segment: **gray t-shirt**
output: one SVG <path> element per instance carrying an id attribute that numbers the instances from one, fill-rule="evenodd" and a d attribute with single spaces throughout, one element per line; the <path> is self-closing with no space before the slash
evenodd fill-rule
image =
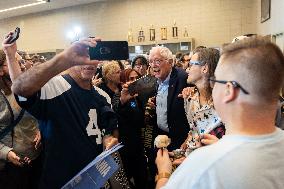
<path id="1" fill-rule="evenodd" d="M 182 188 L 191 189 L 220 189 L 224 188 L 235 189 L 284 189 L 284 160 L 283 156 L 284 144 L 284 132 L 278 128 L 272 134 L 256 136 L 225 135 L 220 141 L 215 144 L 195 150 L 178 168 L 173 174 L 166 185 L 163 189 L 178 189 Z"/>

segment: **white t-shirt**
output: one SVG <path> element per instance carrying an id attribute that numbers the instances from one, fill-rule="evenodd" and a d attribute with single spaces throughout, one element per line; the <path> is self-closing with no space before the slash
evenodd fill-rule
<path id="1" fill-rule="evenodd" d="M 209 146 L 200 148 L 194 151 L 178 168 L 173 174 L 166 185 L 163 189 L 178 189 L 182 188 L 187 189 L 251 189 L 284 189 L 284 158 L 283 154 L 284 146 L 284 131 L 277 128 L 276 131 L 271 134 L 259 136 L 252 136 L 226 135 L 217 143 Z"/>

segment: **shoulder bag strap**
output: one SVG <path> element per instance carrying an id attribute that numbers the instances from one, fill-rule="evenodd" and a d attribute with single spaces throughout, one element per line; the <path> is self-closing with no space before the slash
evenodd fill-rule
<path id="1" fill-rule="evenodd" d="M 19 116 L 18 116 L 15 121 L 14 118 L 14 114 L 11 106 L 8 100 L 4 94 L 0 91 L 0 93 L 3 97 L 7 105 L 11 115 L 11 120 L 9 125 L 4 129 L 0 132 L 0 140 L 6 136 L 9 132 L 13 130 L 13 129 L 19 122 L 22 118 L 24 114 L 25 110 L 23 109 L 21 109 Z"/>

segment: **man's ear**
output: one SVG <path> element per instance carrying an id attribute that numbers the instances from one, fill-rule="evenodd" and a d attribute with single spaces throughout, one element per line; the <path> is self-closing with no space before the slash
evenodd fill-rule
<path id="1" fill-rule="evenodd" d="M 173 59 L 169 59 L 168 62 L 172 67 L 173 65 Z"/>
<path id="2" fill-rule="evenodd" d="M 225 92 L 224 99 L 224 103 L 228 103 L 236 99 L 237 95 L 237 90 L 235 90 L 235 87 L 231 84 L 233 83 L 228 82 L 227 84 L 226 82 Z"/>

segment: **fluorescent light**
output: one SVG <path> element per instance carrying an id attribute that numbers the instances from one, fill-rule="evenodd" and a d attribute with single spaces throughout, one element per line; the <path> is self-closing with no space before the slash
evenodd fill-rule
<path id="1" fill-rule="evenodd" d="M 74 27 L 73 28 L 73 29 L 68 31 L 66 34 L 67 39 L 68 38 L 73 42 L 79 40 L 80 36 L 82 36 L 82 28 L 80 26 L 76 26 Z"/>
<path id="2" fill-rule="evenodd" d="M 33 3 L 32 3 L 24 5 L 14 7 L 6 9 L 4 9 L 0 10 L 0 13 L 14 10 L 22 8 L 23 8 L 39 5 L 47 2 L 43 0 L 36 0 L 39 2 Z"/>

